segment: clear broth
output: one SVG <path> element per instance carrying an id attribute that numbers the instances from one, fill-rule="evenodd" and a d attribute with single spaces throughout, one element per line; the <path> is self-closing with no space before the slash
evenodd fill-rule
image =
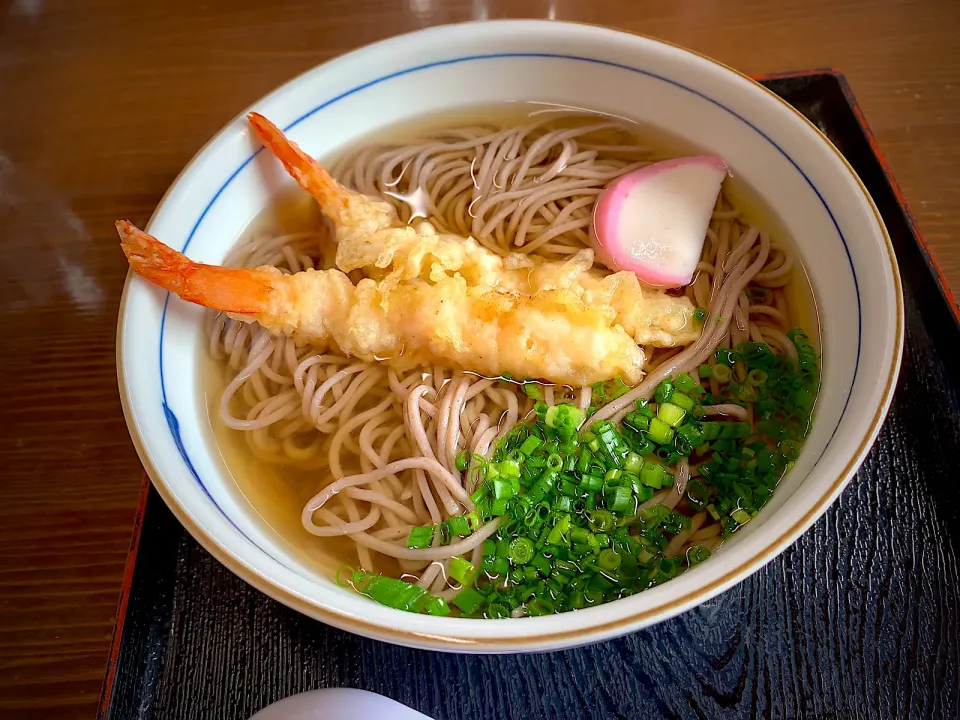
<path id="1" fill-rule="evenodd" d="M 241 432 L 228 428 L 219 416 L 220 396 L 234 371 L 227 371 L 222 362 L 211 359 L 205 343 L 198 363 L 211 435 L 225 471 L 264 531 L 291 554 L 316 571 L 329 574 L 344 564 L 357 565 L 358 559 L 354 542 L 348 538 L 318 538 L 303 530 L 300 518 L 303 505 L 333 479 L 321 472 L 306 470 L 293 464 L 279 465 L 263 461 L 254 456 Z M 472 108 L 399 124 L 357 141 L 353 148 L 372 142 L 400 142 L 456 125 L 491 123 L 506 125 L 527 122 L 533 114 L 552 107 L 528 103 L 517 103 L 501 106 Z M 238 246 L 256 235 L 271 235 L 324 230 L 324 219 L 315 201 L 299 188 L 290 188 L 277 196 L 250 224 L 238 241 Z M 742 211 L 742 217 L 761 227 L 796 256 L 796 245 L 777 216 L 754 189 L 735 175 L 725 180 L 724 191 Z M 785 287 L 792 325 L 801 327 L 819 350 L 820 334 L 819 319 L 812 289 L 801 263 L 796 262 L 790 281 Z M 635 143 L 653 148 L 656 159 L 703 154 L 703 150 L 664 131 L 632 122 Z M 400 569 L 395 561 L 376 554 L 377 571 L 399 577 Z M 326 165 L 335 169 L 338 156 L 349 152 L 352 148 L 343 148 L 340 153 L 323 158 Z"/>

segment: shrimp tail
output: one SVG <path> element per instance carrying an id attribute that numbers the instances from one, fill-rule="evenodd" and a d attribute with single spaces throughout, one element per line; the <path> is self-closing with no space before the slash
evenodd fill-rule
<path id="1" fill-rule="evenodd" d="M 280 160 L 286 170 L 304 190 L 313 195 L 325 213 L 337 224 L 341 224 L 352 203 L 357 201 L 361 196 L 341 186 L 322 165 L 286 137 L 282 131 L 266 118 L 255 112 L 250 112 L 247 117 L 256 134 L 267 149 Z"/>
<path id="2" fill-rule="evenodd" d="M 261 316 L 269 311 L 273 286 L 271 273 L 260 269 L 227 268 L 196 263 L 125 220 L 118 220 L 115 224 L 121 240 L 121 245 L 131 268 L 136 274 L 192 303 L 238 315 Z"/>

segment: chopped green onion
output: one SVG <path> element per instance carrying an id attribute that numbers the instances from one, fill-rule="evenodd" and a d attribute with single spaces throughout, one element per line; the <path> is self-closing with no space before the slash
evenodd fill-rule
<path id="1" fill-rule="evenodd" d="M 520 463 L 516 460 L 508 458 L 500 461 L 497 465 L 499 476 L 507 478 L 513 478 L 520 477 Z"/>
<path id="2" fill-rule="evenodd" d="M 655 401 L 659 404 L 669 402 L 674 390 L 674 386 L 669 378 L 660 383 L 657 387 L 655 393 Z"/>
<path id="3" fill-rule="evenodd" d="M 686 414 L 682 408 L 670 402 L 664 402 L 659 405 L 656 418 L 672 428 L 674 428 L 681 424 Z M 668 439 L 660 443 L 660 445 L 670 441 Z"/>
<path id="4" fill-rule="evenodd" d="M 481 483 L 471 495 L 471 500 L 476 504 L 481 500 L 485 498 L 488 494 L 490 489 L 487 483 Z"/>
<path id="5" fill-rule="evenodd" d="M 488 498 L 483 498 L 476 501 L 476 514 L 485 522 L 492 518 L 491 507 L 491 500 Z"/>
<path id="6" fill-rule="evenodd" d="M 509 555 L 510 559 L 514 564 L 523 565 L 529 562 L 533 557 L 535 553 L 535 548 L 533 542 L 525 537 L 518 537 L 511 542 L 509 548 Z"/>
<path id="7" fill-rule="evenodd" d="M 694 313 L 695 321 L 703 323 L 707 316 L 707 312 L 706 308 L 702 307 L 697 307 Z"/>
<path id="8" fill-rule="evenodd" d="M 649 462 L 644 464 L 640 476 L 641 483 L 646 486 L 655 489 L 659 489 L 665 486 L 668 482 L 664 467 L 654 462 Z"/>
<path id="9" fill-rule="evenodd" d="M 542 391 L 537 383 L 528 383 L 523 383 L 522 388 L 525 394 L 529 397 L 536 400 L 542 400 Z"/>
<path id="10" fill-rule="evenodd" d="M 653 497 L 654 493 L 653 489 L 642 485 L 636 485 L 634 488 L 634 494 L 636 497 L 637 501 L 641 503 L 649 500 Z"/>
<path id="11" fill-rule="evenodd" d="M 686 557 L 687 561 L 690 566 L 693 566 L 701 563 L 711 556 L 711 552 L 709 548 L 698 545 L 693 545 L 687 550 Z"/>
<path id="12" fill-rule="evenodd" d="M 465 587 L 471 585 L 474 579 L 475 571 L 474 565 L 462 558 L 458 557 L 452 557 L 449 563 L 449 576 Z"/>
<path id="13" fill-rule="evenodd" d="M 695 371 L 661 381 L 651 399 L 639 398 L 622 422 L 601 421 L 580 432 L 584 414 L 571 404 L 535 402 L 535 418 L 514 427 L 492 450 L 492 461 L 464 452 L 457 453 L 456 466 L 475 473 L 474 511 L 436 525 L 410 529 L 408 543 L 430 547 L 438 528 L 445 543 L 499 516 L 501 525 L 494 539 L 482 543 L 482 565 L 475 567 L 462 558 L 450 562 L 449 578 L 466 586 L 447 607 L 424 590 L 399 585 L 392 592 L 370 573 L 349 569 L 338 572 L 338 578 L 384 603 L 414 611 L 444 613 L 455 605 L 463 616 L 499 618 L 523 609 L 531 615 L 572 610 L 624 597 L 660 584 L 710 557 L 709 548 L 694 545 L 678 558 L 663 557 L 671 537 L 691 527 L 688 515 L 660 505 L 638 511 L 637 507 L 674 483 L 667 467 L 688 456 L 697 466 L 697 476 L 688 483 L 684 501 L 691 512 L 705 511 L 720 524 L 724 538 L 752 519 L 769 499 L 783 473 L 790 468 L 806 436 L 819 382 L 819 359 L 806 337 L 793 329 L 787 333 L 797 350 L 798 362 L 763 343 L 745 342 L 721 351 Z M 700 405 L 752 402 L 753 424 L 717 418 L 705 423 Z M 593 386 L 597 404 L 623 393 L 627 386 L 617 379 Z M 716 393 L 709 393 L 697 380 L 716 380 Z M 529 381 L 530 390 L 538 396 L 542 387 Z"/>
<path id="14" fill-rule="evenodd" d="M 580 473 L 584 473 L 589 469 L 591 458 L 591 452 L 585 447 L 581 447 L 576 469 Z"/>
<path id="15" fill-rule="evenodd" d="M 749 423 L 745 422 L 704 422 L 700 424 L 700 428 L 706 441 L 735 439 L 746 438 L 751 434 L 751 428 Z"/>
<path id="16" fill-rule="evenodd" d="M 583 423 L 585 416 L 583 412 L 573 405 L 565 404 L 551 406 L 547 411 L 545 417 L 545 422 L 547 426 L 552 428 L 576 430 Z"/>
<path id="17" fill-rule="evenodd" d="M 543 441 L 538 437 L 531 435 L 524 440 L 519 449 L 520 453 L 525 456 L 528 457 L 541 446 Z"/>
<path id="18" fill-rule="evenodd" d="M 693 422 L 688 422 L 677 429 L 677 434 L 682 441 L 686 443 L 689 450 L 700 446 L 704 438 L 704 434 L 699 423 Z M 682 446 L 679 439 L 677 445 L 678 449 Z"/>
<path id="19" fill-rule="evenodd" d="M 615 570 L 620 567 L 622 560 L 620 554 L 610 549 L 606 549 L 601 551 L 597 560 L 597 565 L 604 570 L 611 571 Z"/>
<path id="20" fill-rule="evenodd" d="M 650 422 L 649 433 L 650 439 L 654 442 L 660 445 L 664 445 L 668 443 L 673 439 L 674 431 L 669 425 L 659 418 L 653 418 Z"/>
<path id="21" fill-rule="evenodd" d="M 712 377 L 721 383 L 726 383 L 731 379 L 732 375 L 730 368 L 725 365 L 716 365 L 712 367 Z"/>
<path id="22" fill-rule="evenodd" d="M 597 492 L 603 487 L 603 478 L 593 475 L 585 475 L 581 478 L 580 487 L 581 489 L 588 492 Z"/>
<path id="23" fill-rule="evenodd" d="M 588 544 L 593 535 L 590 531 L 585 528 L 579 527 L 573 527 L 570 533 L 571 541 L 576 544 Z"/>
<path id="24" fill-rule="evenodd" d="M 379 603 L 392 608 L 406 611 L 417 612 L 427 605 L 432 596 L 424 589 L 410 583 L 401 580 L 380 575 L 374 575 L 360 588 L 360 592 Z"/>
<path id="25" fill-rule="evenodd" d="M 620 487 L 612 488 L 610 493 L 606 495 L 606 504 L 610 511 L 617 513 L 624 513 L 632 510 L 635 504 L 631 488 L 622 486 Z"/>
<path id="26" fill-rule="evenodd" d="M 560 546 L 570 546 L 570 535 L 571 519 L 569 515 L 561 515 L 558 519 L 549 533 L 546 538 L 546 542 L 551 545 Z"/>
<path id="27" fill-rule="evenodd" d="M 508 607 L 501 603 L 492 603 L 488 605 L 485 614 L 487 618 L 494 619 L 510 618 L 510 611 Z"/>
<path id="28" fill-rule="evenodd" d="M 671 398 L 671 404 L 678 406 L 684 411 L 689 412 L 693 410 L 695 406 L 694 400 L 687 395 L 676 391 Z"/>
<path id="29" fill-rule="evenodd" d="M 452 603 L 458 607 L 465 615 L 472 615 L 486 602 L 486 598 L 472 587 L 466 587 L 452 599 Z"/>
<path id="30" fill-rule="evenodd" d="M 629 428 L 637 432 L 640 432 L 648 429 L 649 427 L 650 418 L 637 412 L 631 412 L 625 417 L 623 423 Z"/>
<path id="31" fill-rule="evenodd" d="M 738 357 L 735 352 L 726 348 L 717 348 L 714 355 L 716 362 L 726 366 L 732 366 Z"/>
<path id="32" fill-rule="evenodd" d="M 616 525 L 616 520 L 612 512 L 608 510 L 594 510 L 589 513 L 589 522 L 591 529 L 600 532 L 612 531 Z"/>
<path id="33" fill-rule="evenodd" d="M 555 605 L 549 600 L 545 598 L 536 598 L 528 604 L 527 609 L 530 616 L 540 616 L 550 614 L 555 611 Z"/>
<path id="34" fill-rule="evenodd" d="M 505 577 L 510 571 L 510 566 L 509 561 L 505 558 L 492 557 L 483 559 L 482 567 L 487 577 Z"/>
<path id="35" fill-rule="evenodd" d="M 612 400 L 621 396 L 632 389 L 630 386 L 626 384 L 620 376 L 616 376 L 609 384 L 612 386 L 608 388 L 607 396 L 608 400 Z"/>
<path id="36" fill-rule="evenodd" d="M 624 464 L 624 471 L 631 474 L 638 475 L 643 465 L 643 461 L 640 455 L 632 451 L 627 454 Z"/>
<path id="37" fill-rule="evenodd" d="M 498 500 L 511 498 L 515 495 L 512 483 L 508 480 L 495 479 L 493 483 L 494 498 Z"/>
<path id="38" fill-rule="evenodd" d="M 562 479 L 558 487 L 559 492 L 563 495 L 573 497 L 577 496 L 578 492 L 578 488 L 576 484 L 566 479 Z"/>
<path id="39" fill-rule="evenodd" d="M 649 439 L 641 439 L 634 444 L 634 448 L 637 453 L 643 457 L 650 455 L 655 450 L 655 446 Z"/>
<path id="40" fill-rule="evenodd" d="M 572 497 L 561 495 L 556 498 L 553 505 L 553 509 L 560 512 L 573 512 L 574 499 Z"/>
<path id="41" fill-rule="evenodd" d="M 435 596 L 427 604 L 425 609 L 428 614 L 434 616 L 444 616 L 449 615 L 451 611 L 444 598 Z"/>
<path id="42" fill-rule="evenodd" d="M 430 546 L 434 537 L 436 529 L 435 525 L 412 527 L 408 537 L 407 548 L 425 548 Z"/>
<path id="43" fill-rule="evenodd" d="M 550 562 L 542 553 L 538 553 L 531 561 L 530 564 L 539 574 L 545 577 L 550 575 L 551 571 L 551 566 Z"/>

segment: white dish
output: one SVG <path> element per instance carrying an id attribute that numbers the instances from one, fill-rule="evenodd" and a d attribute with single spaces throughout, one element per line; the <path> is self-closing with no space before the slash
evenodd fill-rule
<path id="1" fill-rule="evenodd" d="M 350 688 L 329 688 L 310 691 L 291 696 L 277 702 L 257 712 L 250 720 L 382 720 L 387 717 L 393 720 L 432 720 L 426 716 L 394 700 L 372 692 Z"/>
<path id="2" fill-rule="evenodd" d="M 663 128 L 726 160 L 732 172 L 757 189 L 797 242 L 821 312 L 824 352 L 822 386 L 814 427 L 800 457 L 762 513 L 709 560 L 664 585 L 613 603 L 562 615 L 496 621 L 422 616 L 382 607 L 318 575 L 272 538 L 222 469 L 217 449 L 208 433 L 197 364 L 204 342 L 200 308 L 177 301 L 140 278 L 127 278 L 118 327 L 118 375 L 125 414 L 136 448 L 157 489 L 189 532 L 232 571 L 277 600 L 334 626 L 381 640 L 430 649 L 476 652 L 538 651 L 580 645 L 628 633 L 680 613 L 744 579 L 786 548 L 833 503 L 866 455 L 882 423 L 894 389 L 903 341 L 902 295 L 893 250 L 876 209 L 856 175 L 836 149 L 794 109 L 751 80 L 711 60 L 658 41 L 598 27 L 539 21 L 503 21 L 433 28 L 372 45 L 320 66 L 278 89 L 252 107 L 280 125 L 308 152 L 321 157 L 379 128 L 432 111 L 521 100 L 573 105 L 620 115 Z M 199 261 L 218 263 L 271 196 L 293 184 L 276 161 L 259 148 L 242 114 L 215 136 L 186 167 L 157 208 L 147 231 Z"/>

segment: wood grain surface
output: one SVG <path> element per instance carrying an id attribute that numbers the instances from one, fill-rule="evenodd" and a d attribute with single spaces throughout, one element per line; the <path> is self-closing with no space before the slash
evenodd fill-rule
<path id="1" fill-rule="evenodd" d="M 143 223 L 181 168 L 218 128 L 265 92 L 318 63 L 362 44 L 427 25 L 478 18 L 545 17 L 601 23 L 653 35 L 688 46 L 751 74 L 829 65 L 845 71 L 913 209 L 954 290 L 960 292 L 960 247 L 954 239 L 960 229 L 960 4 L 952 0 L 827 1 L 701 0 L 671 4 L 649 0 L 443 0 L 273 0 L 267 3 L 244 0 L 13 0 L 0 6 L 0 431 L 0 717 L 92 717 L 96 712 L 142 473 L 120 412 L 114 361 L 116 315 L 126 267 L 110 223 L 119 215 Z"/>

